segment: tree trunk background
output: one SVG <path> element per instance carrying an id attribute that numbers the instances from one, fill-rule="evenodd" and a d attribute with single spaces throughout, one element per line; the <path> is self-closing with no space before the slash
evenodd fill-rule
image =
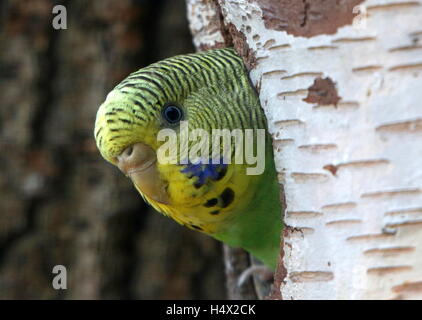
<path id="1" fill-rule="evenodd" d="M 266 114 L 273 143 L 276 164 L 284 194 L 280 199 L 285 203 L 283 240 L 272 298 L 295 299 L 422 299 L 422 111 L 421 105 L 422 97 L 422 2 L 398 0 L 306 0 L 302 1 L 280 0 L 187 0 L 190 24 L 195 46 L 201 50 L 233 45 L 250 71 L 251 80 L 259 92 L 261 104 Z"/>
<path id="2" fill-rule="evenodd" d="M 192 52 L 191 37 L 187 28 L 185 3 L 181 0 L 157 1 L 74 0 L 70 1 L 27 0 L 2 0 L 0 4 L 0 166 L 0 299 L 76 299 L 121 298 L 154 299 L 168 298 L 187 299 L 225 298 L 224 272 L 220 245 L 210 238 L 182 227 L 146 207 L 128 179 L 101 158 L 94 144 L 93 129 L 96 111 L 110 89 L 131 72 L 152 62 L 180 53 Z M 53 267 L 60 264 L 66 266 L 68 274 L 67 290 L 54 290 L 51 284 Z M 67 30 L 53 30 L 52 25 L 52 8 L 57 3 L 67 7 Z"/>

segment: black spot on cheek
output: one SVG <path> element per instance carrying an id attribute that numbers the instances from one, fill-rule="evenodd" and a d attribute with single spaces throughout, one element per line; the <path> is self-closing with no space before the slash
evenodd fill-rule
<path id="1" fill-rule="evenodd" d="M 203 186 L 203 184 L 198 182 L 196 182 L 192 185 L 197 189 L 198 189 Z"/>
<path id="2" fill-rule="evenodd" d="M 217 215 L 221 212 L 218 210 L 213 210 L 215 211 L 211 211 L 210 214 L 213 215 Z"/>
<path id="3" fill-rule="evenodd" d="M 215 206 L 218 202 L 219 201 L 215 198 L 211 198 L 213 199 L 209 199 L 204 205 L 204 207 L 211 207 Z"/>
<path id="4" fill-rule="evenodd" d="M 226 188 L 222 193 L 220 196 L 222 204 L 221 205 L 222 208 L 226 208 L 228 206 L 233 202 L 235 194 L 233 190 L 230 188 Z"/>

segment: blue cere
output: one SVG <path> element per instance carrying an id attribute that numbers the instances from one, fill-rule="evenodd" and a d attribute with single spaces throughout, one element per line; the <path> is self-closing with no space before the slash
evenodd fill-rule
<path id="1" fill-rule="evenodd" d="M 200 163 L 202 162 L 194 163 L 190 163 L 190 160 L 181 171 L 182 173 L 187 174 L 191 177 L 198 177 L 197 184 L 201 185 L 205 184 L 208 179 L 214 180 L 218 180 L 221 176 L 221 172 L 227 168 L 227 164 L 221 159 L 218 164 L 213 164 L 211 160 L 209 160 L 209 163 Z"/>

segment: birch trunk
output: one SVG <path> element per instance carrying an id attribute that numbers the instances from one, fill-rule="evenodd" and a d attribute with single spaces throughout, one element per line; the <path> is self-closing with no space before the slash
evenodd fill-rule
<path id="1" fill-rule="evenodd" d="M 234 45 L 250 70 L 250 76 L 259 93 L 262 106 L 266 114 L 273 143 L 280 184 L 284 187 L 286 209 L 284 213 L 285 228 L 281 252 L 282 260 L 276 273 L 278 298 L 287 299 L 422 299 L 422 1 L 384 0 L 353 1 L 223 0 L 216 2 L 204 0 L 188 0 L 188 12 L 195 45 L 203 49 Z"/>

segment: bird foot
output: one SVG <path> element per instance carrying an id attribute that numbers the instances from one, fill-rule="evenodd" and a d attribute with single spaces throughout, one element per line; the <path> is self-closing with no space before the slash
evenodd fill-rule
<path id="1" fill-rule="evenodd" d="M 263 265 L 253 265 L 248 268 L 242 272 L 238 279 L 237 283 L 238 287 L 242 286 L 246 283 L 249 278 L 255 275 L 259 276 L 260 280 L 263 281 L 272 281 L 272 280 L 274 276 L 274 272 L 270 269 L 267 267 Z"/>

